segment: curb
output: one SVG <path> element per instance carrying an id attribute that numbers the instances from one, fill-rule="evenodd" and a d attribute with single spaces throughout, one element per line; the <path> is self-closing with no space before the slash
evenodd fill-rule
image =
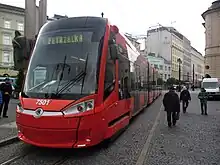
<path id="1" fill-rule="evenodd" d="M 0 141 L 0 147 L 4 147 L 4 146 L 12 144 L 19 141 L 19 138 L 16 136 L 18 135 L 11 137 L 1 140 Z"/>

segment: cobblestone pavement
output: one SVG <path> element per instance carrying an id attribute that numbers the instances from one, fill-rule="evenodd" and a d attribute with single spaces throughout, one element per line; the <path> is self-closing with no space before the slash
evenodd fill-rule
<path id="1" fill-rule="evenodd" d="M 0 125 L 12 122 L 14 122 L 16 118 L 16 106 L 18 102 L 18 100 L 12 99 L 11 99 L 9 104 L 8 113 L 9 118 L 0 118 Z"/>
<path id="2" fill-rule="evenodd" d="M 61 165 L 123 165 L 198 165 L 220 165 L 220 159 L 220 101 L 210 101 L 208 106 L 209 108 L 209 116 L 201 116 L 200 114 L 199 103 L 197 99 L 197 94 L 193 92 L 192 97 L 193 101 L 190 103 L 187 114 L 181 114 L 181 116 L 176 127 L 169 129 L 165 120 L 165 113 L 161 107 L 162 96 L 156 102 L 133 119 L 128 129 L 115 141 L 106 148 L 102 146 L 84 149 L 75 149 L 65 150 L 40 148 L 25 144 L 21 142 L 0 148 L 0 165 L 9 159 L 19 157 L 11 165 L 36 165 L 40 164 L 51 165 L 67 157 L 69 158 Z M 143 162 L 138 160 L 145 149 L 147 151 Z M 161 114 L 156 127 L 155 125 L 159 110 Z M 148 141 L 149 139 L 149 147 L 145 147 Z M 154 133 L 152 134 L 154 127 L 156 128 Z M 19 155 L 23 155 L 20 158 Z"/>
<path id="3" fill-rule="evenodd" d="M 16 116 L 16 106 L 18 102 L 18 100 L 12 99 L 11 98 L 9 106 L 8 113 L 9 118 L 0 118 L 0 141 L 4 140 L 4 139 L 12 137 L 17 135 L 16 122 L 15 124 Z"/>
<path id="4" fill-rule="evenodd" d="M 193 91 L 192 97 L 192 101 L 190 104 L 186 114 L 181 114 L 180 119 L 178 122 L 176 127 L 171 128 L 171 129 L 167 127 L 167 123 L 164 116 L 160 124 L 156 130 L 154 138 L 151 142 L 152 146 L 145 160 L 144 165 L 220 165 L 220 101 L 210 101 L 208 104 L 208 116 L 203 116 L 200 114 L 199 103 L 197 99 L 197 95 Z"/>
<path id="5" fill-rule="evenodd" d="M 14 145 L 7 146 L 3 148 L 0 148 L 0 164 L 6 161 L 10 158 L 13 158 L 21 154 L 26 154 L 15 161 L 10 165 L 35 165 L 42 164 L 49 165 L 53 164 L 68 155 L 69 159 L 62 164 L 63 165 L 100 165 L 135 165 L 136 162 L 147 139 L 149 135 L 151 129 L 154 123 L 161 106 L 161 97 L 153 103 L 153 104 L 143 111 L 133 119 L 128 129 L 119 137 L 112 143 L 107 147 L 102 146 L 102 145 L 91 148 L 85 149 L 75 149 L 67 150 L 53 149 L 37 148 L 30 145 L 25 144 L 21 143 Z"/>

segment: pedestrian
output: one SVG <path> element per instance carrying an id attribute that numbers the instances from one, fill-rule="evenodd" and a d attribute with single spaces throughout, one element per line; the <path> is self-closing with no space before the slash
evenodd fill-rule
<path id="1" fill-rule="evenodd" d="M 165 108 L 165 110 L 167 113 L 167 118 L 168 126 L 171 127 L 173 123 L 173 127 L 174 126 L 176 125 L 176 121 L 179 119 L 180 107 L 180 102 L 179 97 L 175 91 L 174 87 L 172 85 L 169 90 L 169 92 L 167 92 L 164 96 L 163 100 L 163 104 Z M 171 120 L 172 118 L 172 122 Z"/>
<path id="2" fill-rule="evenodd" d="M 183 89 L 181 93 L 180 94 L 180 102 L 182 102 L 182 105 L 183 113 L 187 113 L 186 112 L 187 107 L 188 109 L 189 101 L 191 101 L 191 97 L 190 93 L 186 87 L 184 86 L 183 85 Z"/>
<path id="3" fill-rule="evenodd" d="M 205 89 L 203 88 L 201 88 L 201 91 L 198 95 L 198 99 L 200 99 L 201 111 L 201 115 L 205 115 L 203 114 L 208 115 L 207 112 L 207 105 L 208 95 Z"/>
<path id="4" fill-rule="evenodd" d="M 9 78 L 6 78 L 4 84 L 3 82 L 0 86 L 0 91 L 2 91 L 3 101 L 0 107 L 0 115 L 1 117 L 2 110 L 3 108 L 3 118 L 8 118 L 7 114 L 9 102 L 10 102 L 10 98 L 12 93 L 12 88 Z"/>

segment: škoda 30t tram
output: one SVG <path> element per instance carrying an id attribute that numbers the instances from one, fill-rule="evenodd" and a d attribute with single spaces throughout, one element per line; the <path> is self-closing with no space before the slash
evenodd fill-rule
<path id="1" fill-rule="evenodd" d="M 157 71 L 149 65 L 148 61 L 142 56 L 139 53 L 131 43 L 119 30 L 116 26 L 110 24 L 107 19 L 96 17 L 77 17 L 58 20 L 48 23 L 41 28 L 37 41 L 30 60 L 23 89 L 19 96 L 20 102 L 16 110 L 16 121 L 18 129 L 18 136 L 20 140 L 30 144 L 43 147 L 64 148 L 72 148 L 86 147 L 98 144 L 102 141 L 111 137 L 119 131 L 128 126 L 130 119 L 152 102 L 160 95 L 161 91 L 156 89 L 156 82 L 158 75 Z"/>

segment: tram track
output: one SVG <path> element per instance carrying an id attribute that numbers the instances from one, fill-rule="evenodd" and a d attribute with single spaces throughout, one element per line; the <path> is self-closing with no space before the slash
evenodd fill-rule
<path id="1" fill-rule="evenodd" d="M 9 165 L 13 164 L 18 160 L 30 155 L 39 153 L 38 151 L 36 152 L 27 153 L 19 155 L 18 155 L 5 161 L 1 163 L 0 164 L 1 165 Z M 65 157 L 67 156 L 63 157 L 52 163 L 48 163 L 48 165 L 50 164 L 51 165 L 61 165 L 66 162 L 66 161 L 70 159 L 70 157 Z"/>
<path id="2" fill-rule="evenodd" d="M 9 158 L 6 160 L 2 162 L 0 162 L 0 165 L 9 165 L 13 163 L 17 160 L 21 159 L 29 155 L 38 153 L 40 151 L 37 151 L 37 148 L 33 147 L 29 148 L 31 149 L 26 149 L 28 150 L 24 152 L 26 153 L 19 154 L 15 156 L 11 156 L 11 158 Z M 12 144 L 18 143 L 16 142 Z M 4 146 L 4 147 L 8 147 L 6 146 L 8 145 Z M 26 145 L 24 144 L 23 144 L 21 145 Z M 3 148 L 2 146 L 1 148 Z"/>
<path id="3" fill-rule="evenodd" d="M 68 161 L 70 157 L 66 157 L 66 156 L 58 160 L 52 164 L 50 165 L 61 165 L 67 161 L 67 159 Z"/>
<path id="4" fill-rule="evenodd" d="M 19 155 L 7 160 L 0 164 L 1 165 L 9 165 L 17 160 L 22 158 L 28 155 L 29 154 L 21 154 L 23 155 Z"/>
<path id="5" fill-rule="evenodd" d="M 1 162 L 0 160 L 0 165 L 13 165 L 18 163 L 16 162 L 22 161 L 20 160 L 27 159 L 24 157 L 30 157 L 28 156 L 36 158 L 40 155 L 41 155 L 42 152 L 46 152 L 48 153 L 47 149 L 51 150 L 48 148 L 47 147 L 45 151 L 44 149 L 46 148 L 40 148 L 32 146 L 31 147 L 30 149 L 27 149 L 27 151 L 22 151 L 25 153 L 14 155 L 15 156 L 11 156 L 5 160 Z M 70 156 L 65 156 L 67 155 L 63 156 L 58 154 L 59 158 L 54 158 L 54 161 L 53 162 L 49 162 L 46 164 L 51 165 L 60 165 L 62 164 L 71 158 Z M 26 144 L 21 144 L 24 145 Z"/>
<path id="6" fill-rule="evenodd" d="M 18 160 L 25 158 L 26 156 L 35 155 L 36 155 L 42 151 L 35 151 L 37 150 L 27 153 L 22 154 L 15 156 L 14 157 L 9 159 L 5 161 L 0 163 L 0 165 L 9 165 L 13 164 Z M 64 156 L 66 157 L 63 157 L 52 163 L 48 163 L 48 164 L 55 165 L 60 165 L 67 161 L 70 157 Z"/>

